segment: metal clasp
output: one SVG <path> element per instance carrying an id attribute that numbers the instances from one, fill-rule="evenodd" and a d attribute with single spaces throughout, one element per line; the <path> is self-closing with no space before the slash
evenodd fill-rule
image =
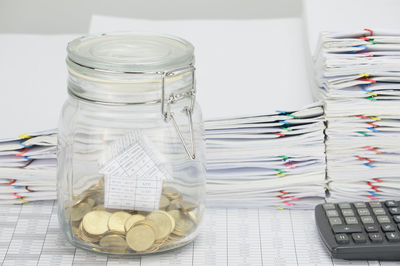
<path id="1" fill-rule="evenodd" d="M 195 79 L 195 68 L 192 64 L 188 67 L 174 70 L 169 72 L 165 72 L 161 73 L 162 77 L 161 94 L 161 112 L 163 116 L 165 122 L 172 120 L 173 124 L 178 135 L 182 143 L 187 154 L 192 161 L 196 158 L 195 150 L 194 133 L 192 115 L 195 103 L 196 92 Z M 191 152 L 188 146 L 176 121 L 174 114 L 171 110 L 170 105 L 177 101 L 187 97 L 191 97 L 191 102 L 190 106 L 184 107 L 184 111 L 188 117 L 190 133 L 191 137 Z M 192 82 L 191 89 L 185 93 L 179 94 L 170 94 L 166 101 L 165 92 L 165 78 L 169 77 L 184 73 L 189 71 L 192 73 Z"/>

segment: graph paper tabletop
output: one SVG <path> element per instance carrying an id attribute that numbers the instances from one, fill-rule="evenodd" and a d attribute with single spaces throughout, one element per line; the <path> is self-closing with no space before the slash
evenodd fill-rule
<path id="1" fill-rule="evenodd" d="M 313 211 L 257 209 L 207 209 L 201 233 L 194 242 L 184 247 L 171 252 L 134 258 L 123 258 L 101 255 L 74 248 L 64 237 L 59 228 L 57 216 L 57 203 L 52 201 L 22 205 L 0 205 L 0 265 L 133 265 L 137 266 L 158 265 L 293 265 L 396 265 L 390 262 L 364 261 L 352 262 L 332 259 L 326 252 L 323 247 L 314 224 Z"/>

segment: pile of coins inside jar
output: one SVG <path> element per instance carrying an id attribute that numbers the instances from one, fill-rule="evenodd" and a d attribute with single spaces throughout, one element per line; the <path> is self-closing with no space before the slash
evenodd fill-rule
<path id="1" fill-rule="evenodd" d="M 71 208 L 66 208 L 66 215 L 71 217 L 73 234 L 80 239 L 95 246 L 93 249 L 100 252 L 115 253 L 121 254 L 126 253 L 149 253 L 174 247 L 175 242 L 177 247 L 183 244 L 177 243 L 196 229 L 199 217 L 199 206 L 189 201 L 183 199 L 182 194 L 175 188 L 168 186 L 164 186 L 160 201 L 159 209 L 151 212 L 109 209 L 104 208 L 104 182 L 102 178 L 99 183 L 89 188 L 79 195 L 74 195 L 75 201 Z"/>

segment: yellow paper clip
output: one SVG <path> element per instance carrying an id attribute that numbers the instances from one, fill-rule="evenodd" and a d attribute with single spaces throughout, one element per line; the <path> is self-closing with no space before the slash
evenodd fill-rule
<path id="1" fill-rule="evenodd" d="M 381 120 L 381 118 L 373 116 L 370 116 L 370 118 L 374 120 L 379 121 Z"/>
<path id="2" fill-rule="evenodd" d="M 368 78 L 370 75 L 366 73 L 359 73 L 359 75 L 364 76 L 362 77 Z"/>
<path id="3" fill-rule="evenodd" d="M 279 210 L 283 210 L 285 209 L 278 205 L 275 207 Z"/>
<path id="4" fill-rule="evenodd" d="M 22 134 L 18 136 L 20 139 L 28 139 L 33 137 L 25 134 Z"/>
<path id="5" fill-rule="evenodd" d="M 21 198 L 19 198 L 17 199 L 23 203 L 27 203 L 30 202 Z"/>
<path id="6" fill-rule="evenodd" d="M 373 92 L 366 92 L 369 94 L 376 97 L 377 95 L 378 97 L 378 94 Z"/>
<path id="7" fill-rule="evenodd" d="M 276 176 L 283 177 L 287 175 L 279 173 L 277 174 L 276 175 Z"/>

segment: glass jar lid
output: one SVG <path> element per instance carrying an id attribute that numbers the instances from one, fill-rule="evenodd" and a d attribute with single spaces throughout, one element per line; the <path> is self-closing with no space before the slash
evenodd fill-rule
<path id="1" fill-rule="evenodd" d="M 160 101 L 174 93 L 179 94 L 193 89 L 194 79 L 194 46 L 187 41 L 178 37 L 123 33 L 116 34 L 106 34 L 80 37 L 70 42 L 67 48 L 67 67 L 70 74 L 68 81 L 68 89 L 71 94 L 86 100 L 109 103 L 144 103 Z"/>
<path id="2" fill-rule="evenodd" d="M 100 70 L 122 72 L 162 72 L 176 69 L 187 66 L 193 63 L 194 59 L 194 48 L 192 44 L 180 38 L 169 36 L 163 36 L 123 34 L 106 34 L 80 37 L 70 42 L 67 47 L 68 59 L 77 64 L 86 67 Z"/>

